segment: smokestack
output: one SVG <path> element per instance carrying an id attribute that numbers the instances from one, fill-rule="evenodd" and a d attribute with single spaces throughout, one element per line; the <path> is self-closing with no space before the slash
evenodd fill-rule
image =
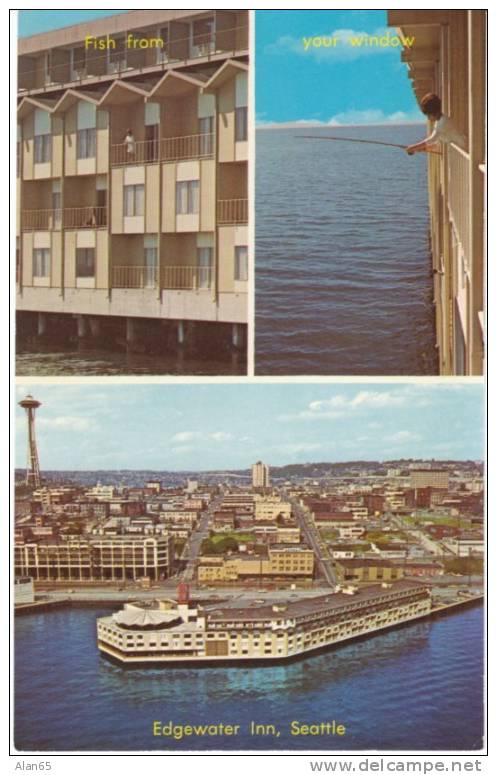
<path id="1" fill-rule="evenodd" d="M 189 596 L 189 585 L 184 582 L 180 582 L 177 588 L 178 604 L 188 604 L 190 599 Z"/>

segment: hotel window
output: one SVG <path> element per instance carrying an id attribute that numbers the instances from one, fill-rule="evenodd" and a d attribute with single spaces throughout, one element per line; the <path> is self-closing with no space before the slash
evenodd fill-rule
<path id="1" fill-rule="evenodd" d="M 84 46 L 80 46 L 70 50 L 71 74 L 71 79 L 75 79 L 79 80 L 87 76 L 87 52 Z"/>
<path id="2" fill-rule="evenodd" d="M 61 203 L 61 196 L 60 185 L 57 181 L 52 184 L 52 204 L 53 226 L 55 228 L 60 228 L 61 224 L 62 216 Z"/>
<path id="3" fill-rule="evenodd" d="M 77 158 L 80 159 L 92 158 L 96 156 L 96 128 L 87 128 L 85 129 L 79 129 L 77 133 Z"/>
<path id="4" fill-rule="evenodd" d="M 50 248 L 35 248 L 33 251 L 33 277 L 49 277 L 50 273 Z"/>
<path id="5" fill-rule="evenodd" d="M 196 20 L 192 23 L 191 34 L 192 38 L 191 45 L 192 56 L 206 56 L 214 50 L 214 22 L 213 18 L 204 18 Z"/>
<path id="6" fill-rule="evenodd" d="M 144 216 L 144 184 L 132 185 L 124 186 L 124 216 Z"/>
<path id="7" fill-rule="evenodd" d="M 247 246 L 235 246 L 235 264 L 234 279 L 237 281 L 248 281 L 248 250 Z"/>
<path id="8" fill-rule="evenodd" d="M 198 284 L 197 282 L 199 288 L 209 288 L 211 284 L 211 279 L 212 261 L 213 249 L 210 247 L 201 247 L 197 249 Z"/>
<path id="9" fill-rule="evenodd" d="M 157 63 L 168 62 L 169 35 L 169 29 L 166 25 L 166 27 L 160 28 L 158 32 L 158 38 L 162 41 L 162 45 L 156 49 L 157 55 Z"/>
<path id="10" fill-rule="evenodd" d="M 126 69 L 127 64 L 126 53 L 126 42 L 124 37 L 115 40 L 115 48 L 111 47 L 107 49 L 108 59 L 108 73 L 116 73 Z"/>
<path id="11" fill-rule="evenodd" d="M 176 183 L 176 212 L 178 215 L 183 214 L 197 214 L 199 211 L 199 183 L 198 179 L 193 181 L 181 181 Z"/>
<path id="12" fill-rule="evenodd" d="M 79 278 L 85 278 L 94 277 L 95 273 L 95 248 L 76 248 L 76 276 Z"/>
<path id="13" fill-rule="evenodd" d="M 50 133 L 45 134 L 35 135 L 34 142 L 34 159 L 35 163 L 43 163 L 50 162 L 51 156 L 52 138 Z"/>
<path id="14" fill-rule="evenodd" d="M 248 129 L 247 125 L 248 117 L 248 111 L 247 107 L 237 107 L 235 110 L 235 141 L 246 141 L 248 136 Z"/>
<path id="15" fill-rule="evenodd" d="M 202 118 L 199 119 L 200 149 L 200 155 L 205 156 L 212 155 L 213 149 L 214 116 Z"/>

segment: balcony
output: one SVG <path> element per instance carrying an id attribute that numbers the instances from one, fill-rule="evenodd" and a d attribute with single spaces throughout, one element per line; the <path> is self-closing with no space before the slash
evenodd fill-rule
<path id="1" fill-rule="evenodd" d="M 103 206 L 86 206 L 88 207 L 69 208 L 65 208 L 63 212 L 63 225 L 65 229 L 103 228 L 107 226 L 107 207 Z"/>
<path id="2" fill-rule="evenodd" d="M 193 266 L 170 266 L 158 267 L 136 266 L 114 266 L 112 274 L 112 287 L 116 289 L 151 289 L 160 287 L 164 289 L 177 290 L 209 290 L 212 286 L 214 270 L 212 266 L 205 267 Z"/>
<path id="3" fill-rule="evenodd" d="M 248 221 L 248 199 L 224 199 L 218 201 L 218 221 L 219 225 L 223 225 L 246 224 Z"/>
<path id="4" fill-rule="evenodd" d="M 214 135 L 210 133 L 140 141 L 134 141 L 131 152 L 129 143 L 113 144 L 110 150 L 110 160 L 111 166 L 122 166 L 134 164 L 143 164 L 161 161 L 176 161 L 205 158 L 212 158 L 214 150 Z"/>
<path id="5" fill-rule="evenodd" d="M 21 230 L 26 231 L 40 231 L 57 229 L 61 229 L 61 209 L 51 209 L 23 210 L 21 214 Z"/>
<path id="6" fill-rule="evenodd" d="M 42 67 L 34 65 L 30 57 L 20 56 L 18 92 L 25 95 L 33 93 L 59 90 L 72 84 L 97 83 L 124 77 L 138 73 L 142 74 L 153 73 L 168 66 L 181 66 L 195 59 L 219 60 L 227 56 L 234 56 L 248 50 L 248 25 L 242 25 L 194 35 L 165 38 L 162 47 L 152 48 L 148 51 L 144 49 L 109 50 L 112 56 L 107 52 L 98 55 L 91 49 L 84 51 L 83 44 L 77 47 L 78 57 L 72 64 L 69 48 L 63 50 L 64 61 L 56 62 L 52 59 L 46 72 Z"/>
<path id="7" fill-rule="evenodd" d="M 101 228 L 107 226 L 107 207 L 86 206 L 88 207 L 68 208 L 61 209 L 57 208 L 34 210 L 23 210 L 21 216 L 21 229 L 24 231 L 36 231 L 68 229 Z"/>
<path id="8" fill-rule="evenodd" d="M 470 233 L 470 215 L 468 203 L 468 195 L 471 173 L 471 163 L 469 154 L 457 145 L 450 144 L 447 151 L 448 169 L 448 204 L 455 230 L 464 255 L 468 259 L 471 254 Z"/>

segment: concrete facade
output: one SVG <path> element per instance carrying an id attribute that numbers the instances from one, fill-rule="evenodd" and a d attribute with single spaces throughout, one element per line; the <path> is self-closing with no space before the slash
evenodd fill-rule
<path id="1" fill-rule="evenodd" d="M 248 88 L 248 11 L 136 11 L 19 40 L 17 310 L 30 312 L 243 324 L 247 322 L 248 246 L 247 142 Z M 148 41 L 162 40 L 162 47 L 127 48 L 129 38 Z M 103 52 L 92 47 L 109 37 L 117 44 Z"/>

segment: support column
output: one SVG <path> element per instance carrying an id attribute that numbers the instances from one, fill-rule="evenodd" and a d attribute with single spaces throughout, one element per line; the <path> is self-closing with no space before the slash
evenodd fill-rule
<path id="1" fill-rule="evenodd" d="M 38 336 L 42 336 L 46 333 L 47 323 L 47 319 L 45 314 L 43 313 L 38 313 L 37 318 L 37 334 Z"/>
<path id="2" fill-rule="evenodd" d="M 232 345 L 236 348 L 240 348 L 242 344 L 242 333 L 240 324 L 236 323 L 232 323 Z"/>
<path id="3" fill-rule="evenodd" d="M 135 320 L 132 318 L 126 318 L 126 340 L 127 344 L 132 344 L 136 339 L 136 329 Z"/>
<path id="4" fill-rule="evenodd" d="M 91 335 L 94 337 L 98 337 L 100 333 L 100 319 L 97 317 L 90 317 L 89 320 L 89 324 Z"/>
<path id="5" fill-rule="evenodd" d="M 84 316 L 80 315 L 76 317 L 77 323 L 77 333 L 78 339 L 81 339 L 85 337 L 86 333 L 86 320 Z"/>

